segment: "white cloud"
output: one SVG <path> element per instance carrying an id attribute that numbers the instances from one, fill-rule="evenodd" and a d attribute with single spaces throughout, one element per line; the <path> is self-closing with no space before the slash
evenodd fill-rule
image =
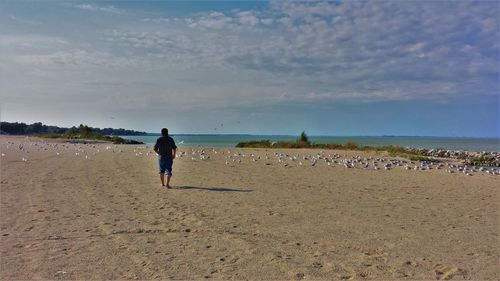
<path id="1" fill-rule="evenodd" d="M 190 27 L 195 28 L 221 29 L 226 28 L 233 24 L 233 18 L 227 16 L 222 13 L 216 12 L 212 12 L 206 15 L 203 15 L 195 19 L 186 19 Z"/>
<path id="2" fill-rule="evenodd" d="M 0 47 L 5 48 L 14 48 L 12 49 L 21 48 L 44 48 L 48 47 L 53 48 L 57 48 L 68 44 L 67 40 L 63 38 L 54 36 L 49 36 L 33 34 L 27 34 L 25 35 L 0 35 Z"/>
<path id="3" fill-rule="evenodd" d="M 19 23 L 31 25 L 40 25 L 41 23 L 41 22 L 33 20 L 22 18 L 16 17 L 18 16 L 10 15 L 9 18 L 14 21 Z"/>
<path id="4" fill-rule="evenodd" d="M 119 9 L 112 5 L 106 6 L 101 6 L 93 4 L 85 3 L 87 4 L 81 4 L 75 5 L 76 8 L 89 11 L 97 11 L 110 13 L 117 14 L 123 14 L 124 12 L 123 10 Z"/>
<path id="5" fill-rule="evenodd" d="M 239 18 L 239 22 L 243 25 L 247 25 L 254 26 L 259 23 L 259 19 L 251 12 L 249 11 L 246 11 L 242 12 L 236 13 Z"/>
<path id="6" fill-rule="evenodd" d="M 108 67 L 122 67 L 133 66 L 136 62 L 134 60 L 116 57 L 108 53 L 90 53 L 84 50 L 78 49 L 70 51 L 59 51 L 46 54 L 24 55 L 20 55 L 13 58 L 16 62 L 23 64 L 44 65 L 51 65 L 55 64 L 62 65 L 70 65 L 77 66 L 88 65 Z"/>
<path id="7" fill-rule="evenodd" d="M 270 18 L 262 18 L 264 19 L 260 19 L 261 23 L 265 25 L 270 25 L 274 23 L 274 19 Z"/>
<path id="8" fill-rule="evenodd" d="M 144 18 L 143 21 L 145 22 L 162 23 L 170 23 L 171 21 L 171 19 L 167 18 Z"/>

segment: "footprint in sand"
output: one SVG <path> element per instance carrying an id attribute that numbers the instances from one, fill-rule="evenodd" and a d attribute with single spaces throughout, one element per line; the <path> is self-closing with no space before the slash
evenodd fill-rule
<path id="1" fill-rule="evenodd" d="M 305 275 L 304 273 L 300 272 L 299 272 L 295 274 L 295 278 L 298 280 L 300 280 L 304 279 Z"/>
<path id="2" fill-rule="evenodd" d="M 332 270 L 339 279 L 344 280 L 350 280 L 354 278 L 355 274 L 353 270 L 349 268 L 347 268 L 343 266 L 338 265 L 334 265 L 333 267 L 332 265 Z"/>
<path id="3" fill-rule="evenodd" d="M 316 261 L 317 262 L 313 262 L 312 266 L 313 268 L 318 269 L 322 268 L 323 266 L 320 262 Z"/>
<path id="4" fill-rule="evenodd" d="M 362 278 L 368 278 L 371 274 L 371 272 L 367 270 L 361 270 L 357 275 Z"/>
<path id="5" fill-rule="evenodd" d="M 440 264 L 436 264 L 433 268 L 436 275 L 436 279 L 439 280 L 445 280 L 450 279 L 457 273 L 465 273 L 460 269 L 454 266 L 449 266 Z"/>
<path id="6" fill-rule="evenodd" d="M 34 228 L 34 227 L 35 226 L 30 226 L 24 229 L 24 231 L 27 231 L 25 232 L 30 231 Z"/>
<path id="7" fill-rule="evenodd" d="M 447 280 L 452 278 L 457 274 L 461 275 L 465 278 L 467 274 L 466 270 L 461 269 L 453 265 L 446 265 L 438 263 L 435 263 L 431 261 L 427 261 L 423 263 L 428 267 L 432 269 L 435 274 L 436 281 L 437 280 Z"/>

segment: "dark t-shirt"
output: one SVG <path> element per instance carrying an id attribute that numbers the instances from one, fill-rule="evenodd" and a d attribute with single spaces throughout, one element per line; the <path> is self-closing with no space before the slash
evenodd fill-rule
<path id="1" fill-rule="evenodd" d="M 163 136 L 158 138 L 154 147 L 154 150 L 159 152 L 158 153 L 162 158 L 171 159 L 172 159 L 172 150 L 177 148 L 173 139 L 169 136 Z"/>

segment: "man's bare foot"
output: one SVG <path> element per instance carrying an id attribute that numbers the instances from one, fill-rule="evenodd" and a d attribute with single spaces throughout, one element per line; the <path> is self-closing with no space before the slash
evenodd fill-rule
<path id="1" fill-rule="evenodd" d="M 166 189 L 171 189 L 173 188 L 169 185 L 165 186 L 168 188 Z"/>

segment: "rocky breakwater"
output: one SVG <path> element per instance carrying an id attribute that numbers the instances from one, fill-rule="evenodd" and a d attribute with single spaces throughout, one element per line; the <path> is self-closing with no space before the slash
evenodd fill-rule
<path id="1" fill-rule="evenodd" d="M 481 151 L 481 152 L 458 150 L 432 149 L 419 149 L 412 148 L 407 149 L 412 153 L 430 157 L 444 158 L 448 158 L 460 160 L 461 163 L 465 165 L 479 166 L 496 167 L 500 167 L 500 152 L 495 152 Z"/>

